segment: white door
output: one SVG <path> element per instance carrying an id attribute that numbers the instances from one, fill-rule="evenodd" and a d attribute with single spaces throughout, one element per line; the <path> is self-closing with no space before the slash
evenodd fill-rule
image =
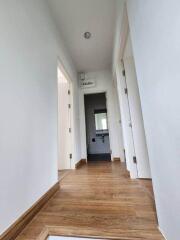
<path id="1" fill-rule="evenodd" d="M 68 160 L 68 164 L 70 169 L 72 168 L 72 160 L 73 156 L 72 151 L 73 153 L 72 148 L 72 130 L 73 132 L 72 125 L 72 91 L 71 84 L 72 83 L 68 82 L 68 123 L 67 121 L 68 126 L 67 141 L 68 150 L 67 148 L 68 157 L 67 155 Z"/>
<path id="2" fill-rule="evenodd" d="M 134 143 L 135 150 L 137 162 L 138 177 L 141 178 L 150 178 L 151 176 L 150 170 L 148 153 L 147 149 L 145 133 L 143 120 L 142 113 L 141 104 L 138 85 L 134 60 L 131 42 L 130 35 L 129 35 L 127 40 L 124 57 L 124 67 L 126 74 L 126 80 L 128 91 L 129 106 L 131 119 L 132 123 L 132 128 Z"/>
<path id="3" fill-rule="evenodd" d="M 133 178 L 137 178 L 138 176 L 137 169 L 137 165 L 135 161 L 135 156 L 136 158 L 134 143 L 132 127 L 132 123 L 129 105 L 128 93 L 125 75 L 124 72 L 124 67 L 122 63 L 122 70 L 121 75 L 122 73 L 121 82 L 121 88 L 123 111 L 123 116 L 124 118 L 122 119 L 123 123 L 122 123 L 124 130 L 123 128 L 123 133 L 125 145 L 125 153 L 126 157 L 127 165 L 129 169 L 131 177 Z"/>
<path id="4" fill-rule="evenodd" d="M 59 153 L 58 166 L 59 170 L 66 169 L 71 169 L 72 151 L 72 136 L 71 131 L 72 133 L 71 118 L 71 111 L 72 107 L 71 102 L 71 96 L 70 83 L 60 69 L 58 69 L 58 138 L 59 140 L 58 145 Z"/>

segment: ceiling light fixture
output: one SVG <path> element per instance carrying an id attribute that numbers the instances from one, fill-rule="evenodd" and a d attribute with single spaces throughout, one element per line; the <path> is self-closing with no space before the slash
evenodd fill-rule
<path id="1" fill-rule="evenodd" d="M 85 32 L 84 35 L 85 40 L 86 39 L 90 39 L 92 35 L 91 34 L 90 32 Z"/>

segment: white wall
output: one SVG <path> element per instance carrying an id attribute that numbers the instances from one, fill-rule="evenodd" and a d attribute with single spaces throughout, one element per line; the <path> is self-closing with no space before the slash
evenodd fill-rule
<path id="1" fill-rule="evenodd" d="M 151 174 L 150 169 L 148 153 L 144 128 L 144 124 L 142 116 L 141 102 L 140 101 L 139 90 L 137 82 L 136 72 L 133 54 L 130 35 L 128 33 L 128 36 L 125 49 L 123 58 L 125 71 L 126 73 L 126 81 L 128 92 L 129 106 L 131 118 L 132 127 L 133 139 L 134 143 L 135 155 L 137 159 L 137 170 L 138 178 L 151 178 Z"/>
<path id="2" fill-rule="evenodd" d="M 0 126 L 0 217 L 0 234 L 4 231 L 49 189 L 53 185 L 57 182 L 57 57 L 59 56 L 71 77 L 74 82 L 74 91 L 78 92 L 76 80 L 76 72 L 70 59 L 52 21 L 44 0 L 21 0 L 17 1 L 13 0 L 2 0 L 0 3 L 0 27 L 1 31 L 0 52 L 0 107 L 1 111 Z M 78 133 L 79 125 L 76 118 L 76 142 L 78 142 L 79 137 Z M 76 159 L 80 158 L 80 149 L 76 150 Z M 75 100 L 75 107 L 78 108 L 78 94 Z"/>
<path id="3" fill-rule="evenodd" d="M 107 92 L 107 100 L 108 118 L 109 128 L 110 144 L 112 152 L 112 158 L 116 157 L 120 157 L 123 161 L 124 158 L 123 151 L 122 132 L 119 121 L 120 119 L 120 115 L 118 115 L 118 104 L 117 100 L 116 91 L 113 85 L 112 75 L 110 71 L 106 70 L 107 71 L 103 71 L 87 73 L 87 77 L 91 79 L 95 79 L 96 83 L 96 86 L 92 88 L 84 89 L 80 90 L 79 101 L 80 111 L 80 115 L 81 137 L 81 158 L 87 158 L 86 141 L 85 123 L 84 106 L 84 94 L 93 93 L 103 92 Z"/>
<path id="4" fill-rule="evenodd" d="M 142 107 L 150 162 L 155 193 L 155 197 L 157 209 L 160 228 L 168 240 L 178 240 L 180 235 L 180 189 L 179 185 L 180 169 L 180 101 L 179 93 L 180 85 L 180 34 L 179 30 L 180 22 L 180 2 L 177 0 L 157 0 L 146 1 L 142 0 L 128 0 L 128 11 L 133 49 L 141 100 L 142 100 Z"/>
<path id="5" fill-rule="evenodd" d="M 116 19 L 115 34 L 114 41 L 113 58 L 113 64 L 112 68 L 114 72 L 115 71 L 116 65 L 119 59 L 120 43 L 120 37 L 122 30 L 121 25 L 122 27 L 123 14 L 124 14 L 123 10 L 124 12 L 124 4 L 125 0 L 116 0 Z"/>

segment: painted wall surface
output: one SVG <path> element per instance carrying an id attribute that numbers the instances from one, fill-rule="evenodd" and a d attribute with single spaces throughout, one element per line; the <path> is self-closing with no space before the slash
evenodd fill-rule
<path id="1" fill-rule="evenodd" d="M 120 42 L 120 37 L 122 30 L 121 25 L 122 27 L 122 23 L 124 7 L 125 0 L 116 0 L 116 19 L 115 34 L 114 41 L 113 58 L 113 64 L 112 68 L 114 72 L 115 71 L 116 65 L 119 59 Z"/>
<path id="2" fill-rule="evenodd" d="M 135 155 L 137 159 L 137 170 L 138 178 L 151 178 L 151 174 L 150 170 L 149 159 L 147 148 L 145 133 L 144 128 L 144 124 L 142 116 L 141 102 L 140 101 L 139 90 L 137 82 L 136 72 L 131 42 L 130 36 L 128 34 L 128 37 L 126 45 L 123 59 L 124 61 L 124 66 L 126 74 L 126 81 L 128 92 L 129 105 L 131 118 L 132 128 L 134 147 L 135 151 Z"/>
<path id="3" fill-rule="evenodd" d="M 81 154 L 82 158 L 87 158 L 86 145 L 86 135 L 85 128 L 86 130 L 85 121 L 84 100 L 84 94 L 93 93 L 107 92 L 107 102 L 108 118 L 109 128 L 110 144 L 112 152 L 112 158 L 116 157 L 120 157 L 123 161 L 124 158 L 123 149 L 122 132 L 120 124 L 120 117 L 118 109 L 117 94 L 117 93 L 114 87 L 112 77 L 111 71 L 105 70 L 107 71 L 103 71 L 88 73 L 86 74 L 87 78 L 91 79 L 95 79 L 96 83 L 96 86 L 92 88 L 84 89 L 80 89 L 79 100 L 80 111 L 81 141 Z"/>
<path id="4" fill-rule="evenodd" d="M 178 240 L 180 235 L 180 189 L 179 184 L 180 170 L 180 129 L 179 125 L 180 121 L 180 99 L 179 95 L 180 83 L 180 69 L 179 65 L 180 53 L 180 34 L 179 30 L 180 22 L 180 2 L 177 0 L 172 1 L 170 0 L 153 0 L 149 1 L 139 0 L 128 0 L 128 11 L 133 49 L 142 106 L 148 149 L 153 181 L 159 224 L 161 230 L 168 240 Z"/>
<path id="5" fill-rule="evenodd" d="M 57 57 L 59 56 L 71 77 L 74 82 L 74 91 L 78 91 L 76 81 L 76 73 L 72 63 L 60 38 L 49 13 L 44 0 L 25 0 L 2 0 L 0 3 L 0 27 L 1 31 L 0 52 L 0 107 L 1 111 L 0 126 L 0 214 L 0 234 L 4 231 L 48 190 L 57 182 Z M 78 95 L 75 100 L 75 107 L 78 108 Z M 78 142 L 79 136 L 76 132 L 76 141 Z M 79 130 L 79 122 L 76 129 Z M 78 153 L 79 149 L 77 151 L 77 158 L 79 159 Z"/>

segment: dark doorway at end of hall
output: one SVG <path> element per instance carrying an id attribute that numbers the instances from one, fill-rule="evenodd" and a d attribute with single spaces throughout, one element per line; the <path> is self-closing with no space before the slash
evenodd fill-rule
<path id="1" fill-rule="evenodd" d="M 87 153 L 87 158 L 89 162 L 92 161 L 111 161 L 111 154 L 109 138 L 108 117 L 106 99 L 106 93 L 97 93 L 95 94 L 89 94 L 84 96 L 85 108 L 86 130 Z"/>

